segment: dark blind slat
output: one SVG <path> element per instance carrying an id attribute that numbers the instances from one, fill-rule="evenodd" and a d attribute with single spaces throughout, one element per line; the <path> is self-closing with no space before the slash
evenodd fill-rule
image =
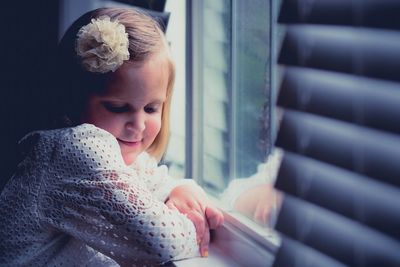
<path id="1" fill-rule="evenodd" d="M 390 82 L 365 78 L 356 78 L 351 75 L 342 74 L 311 69 L 292 67 L 288 67 L 285 71 L 278 98 L 278 105 L 284 107 L 335 118 L 365 126 L 400 134 L 400 92 L 400 83 Z"/>
<path id="2" fill-rule="evenodd" d="M 354 173 L 288 152 L 286 152 L 281 165 L 275 186 L 282 191 L 323 207 L 369 226 L 400 240 L 400 189 L 372 180 L 367 177 L 358 175 Z"/>
<path id="3" fill-rule="evenodd" d="M 284 109 L 276 144 L 286 150 L 277 179 L 276 185 L 285 195 L 276 228 L 284 235 L 284 241 L 293 239 L 304 244 L 282 247 L 277 256 L 277 261 L 292 266 L 301 261 L 303 248 L 307 246 L 347 265 L 356 266 L 400 266 L 400 120 L 400 31 L 400 0 L 283 0 L 278 21 L 285 23 L 286 32 L 281 47 L 278 61 L 282 66 L 283 77 L 277 104 Z M 295 258 L 291 263 L 282 257 Z"/>
<path id="4" fill-rule="evenodd" d="M 355 266 L 400 266 L 400 243 L 391 238 L 339 215 L 320 208 L 296 198 L 286 195 L 285 200 L 281 209 L 276 228 L 282 233 L 348 265 Z"/>
<path id="5" fill-rule="evenodd" d="M 288 65 L 299 66 L 330 70 L 347 73 L 376 78 L 400 81 L 400 35 L 394 32 L 386 31 L 378 31 L 367 29 L 358 29 L 347 27 L 308 25 L 297 25 L 293 26 L 288 26 L 287 32 L 283 42 L 279 59 L 279 63 Z"/>
<path id="6" fill-rule="evenodd" d="M 399 18 L 400 10 L 400 1 L 396 0 L 323 0 L 315 1 L 293 0 L 284 0 L 281 9 L 282 11 L 279 18 L 279 22 L 286 23 L 298 23 L 325 24 L 346 25 L 395 29 L 400 29 L 400 22 Z"/>
<path id="7" fill-rule="evenodd" d="M 323 267 L 344 267 L 345 265 L 315 250 L 303 245 L 296 241 L 286 238 L 283 235 L 282 239 L 282 243 L 280 249 L 277 254 L 273 267 Z"/>
<path id="8" fill-rule="evenodd" d="M 285 110 L 281 123 L 276 143 L 276 145 L 290 151 L 326 162 L 376 179 L 400 186 L 400 166 L 399 162 L 400 156 L 400 137 L 395 135 L 388 134 L 343 122 L 296 111 Z"/>

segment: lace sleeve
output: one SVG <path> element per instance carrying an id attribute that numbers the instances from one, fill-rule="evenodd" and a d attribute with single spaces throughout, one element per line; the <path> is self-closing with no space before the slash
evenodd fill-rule
<path id="1" fill-rule="evenodd" d="M 177 179 L 169 176 L 167 166 L 163 165 L 158 166 L 156 159 L 151 156 L 147 153 L 143 152 L 138 158 L 130 167 L 135 171 L 151 192 L 159 201 L 165 202 L 167 199 L 171 191 L 177 186 L 190 184 L 196 186 L 196 182 L 192 179 Z"/>
<path id="2" fill-rule="evenodd" d="M 77 127 L 58 138 L 58 144 L 52 154 L 52 159 L 47 172 L 48 178 L 42 186 L 40 197 L 39 206 L 43 224 L 49 225 L 83 241 L 93 248 L 112 258 L 121 264 L 144 263 L 160 263 L 199 255 L 194 226 L 190 220 L 178 212 L 169 210 L 164 204 L 156 199 L 137 175 L 124 165 L 118 145 L 115 139 L 103 130 L 87 126 Z"/>

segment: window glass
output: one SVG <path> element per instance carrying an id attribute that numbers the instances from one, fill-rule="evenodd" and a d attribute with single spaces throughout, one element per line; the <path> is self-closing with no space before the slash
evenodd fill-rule
<path id="1" fill-rule="evenodd" d="M 206 0 L 200 3 L 192 1 L 193 29 L 192 37 L 193 57 L 193 93 L 195 132 L 193 142 L 195 156 L 192 161 L 194 172 L 192 176 L 210 193 L 222 200 L 228 209 L 238 211 L 264 225 L 272 225 L 275 218 L 269 216 L 279 200 L 273 189 L 274 180 L 280 163 L 281 153 L 274 153 L 269 157 L 273 141 L 271 124 L 274 120 L 271 108 L 274 103 L 273 81 L 275 74 L 271 67 L 276 57 L 276 48 L 271 37 L 275 35 L 270 23 L 276 18 L 272 1 L 259 0 L 245 1 L 225 1 Z M 257 214 L 260 209 L 264 209 L 266 214 Z M 266 202 L 268 207 L 262 207 Z"/>
<path id="2" fill-rule="evenodd" d="M 202 86 L 200 88 L 202 95 L 198 100 L 202 102 L 200 107 L 203 112 L 203 115 L 200 121 L 203 142 L 200 141 L 202 147 L 199 151 L 200 155 L 200 160 L 203 164 L 199 177 L 204 186 L 213 191 L 218 192 L 222 190 L 226 187 L 230 173 L 230 157 L 233 146 L 230 146 L 233 140 L 232 135 L 232 122 L 231 118 L 232 96 L 231 86 L 232 84 L 232 35 L 231 14 L 232 4 L 228 1 L 220 1 L 206 0 L 203 7 L 201 48 L 199 50 L 200 56 L 202 60 L 199 65 L 199 74 Z"/>
<path id="3" fill-rule="evenodd" d="M 275 41 L 278 30 L 270 25 L 276 19 L 277 1 L 253 0 L 249 1 L 205 0 L 203 1 L 187 1 L 188 8 L 187 23 L 182 20 L 175 24 L 172 15 L 167 34 L 175 59 L 178 55 L 176 83 L 174 94 L 172 117 L 172 127 L 170 143 L 164 162 L 168 164 L 173 176 L 193 178 L 209 193 L 222 200 L 227 209 L 241 213 L 263 225 L 272 225 L 275 217 L 270 215 L 279 199 L 272 188 L 280 162 L 281 154 L 271 153 L 272 149 L 275 115 L 272 108 L 274 104 L 277 70 L 271 67 L 276 60 L 277 48 Z M 187 43 L 186 62 L 179 59 L 184 49 L 179 47 L 179 36 L 186 34 Z M 166 10 L 176 14 L 179 4 L 185 1 L 167 1 Z M 178 25 L 184 24 L 189 28 L 176 35 L 172 33 L 179 29 Z M 185 133 L 180 125 L 185 125 L 184 113 L 186 117 Z M 180 66 L 186 65 L 186 73 Z M 259 214 L 260 209 L 265 210 L 264 214 Z M 184 89 L 186 80 L 186 95 Z"/>
<path id="4" fill-rule="evenodd" d="M 202 56 L 199 74 L 201 79 L 202 103 L 203 116 L 200 120 L 203 140 L 201 152 L 203 162 L 201 177 L 205 187 L 212 191 L 221 192 L 226 188 L 232 179 L 248 177 L 257 172 L 257 167 L 264 161 L 269 150 L 270 138 L 270 96 L 271 92 L 270 69 L 271 58 L 269 2 L 264 0 L 242 1 L 209 1 L 204 1 L 201 32 L 200 31 L 202 44 L 199 52 Z"/>

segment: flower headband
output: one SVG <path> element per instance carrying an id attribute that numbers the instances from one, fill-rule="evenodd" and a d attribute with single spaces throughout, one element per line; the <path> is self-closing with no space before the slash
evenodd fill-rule
<path id="1" fill-rule="evenodd" d="M 81 57 L 83 67 L 88 71 L 98 73 L 106 73 L 110 71 L 114 72 L 119 67 L 123 64 L 123 61 L 129 59 L 129 54 L 128 47 L 129 43 L 128 39 L 128 35 L 125 30 L 125 26 L 117 21 L 111 21 L 110 17 L 106 16 L 102 16 L 96 19 L 92 19 L 90 23 L 82 27 L 77 34 L 76 49 L 77 55 Z"/>

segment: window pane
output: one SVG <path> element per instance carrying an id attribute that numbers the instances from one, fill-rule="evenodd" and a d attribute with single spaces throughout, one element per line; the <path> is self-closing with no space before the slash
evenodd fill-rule
<path id="1" fill-rule="evenodd" d="M 231 101 L 231 53 L 232 49 L 231 40 L 231 6 L 230 1 L 222 1 L 208 0 L 204 2 L 202 23 L 202 41 L 200 54 L 202 58 L 201 77 L 203 88 L 202 103 L 203 117 L 201 130 L 203 138 L 202 147 L 202 184 L 214 193 L 220 192 L 225 188 L 230 176 L 230 155 L 231 151 L 230 147 L 231 139 L 230 133 L 231 125 L 230 113 Z"/>
<path id="2" fill-rule="evenodd" d="M 232 110 L 234 114 L 234 145 L 236 149 L 234 152 L 234 178 L 245 177 L 254 174 L 257 170 L 257 165 L 265 160 L 266 153 L 269 149 L 269 142 L 270 96 L 270 64 L 271 60 L 270 55 L 270 30 L 269 1 L 261 0 L 253 0 L 251 1 L 235 1 L 236 7 L 234 10 L 234 34 L 233 43 L 234 47 L 233 54 L 235 58 L 234 65 L 235 65 L 233 78 L 234 100 L 234 106 Z"/>
<path id="3" fill-rule="evenodd" d="M 271 150 L 272 138 L 271 120 L 271 108 L 273 104 L 272 79 L 273 75 L 271 65 L 276 55 L 272 44 L 271 9 L 271 1 L 260 0 L 242 1 L 215 1 L 209 0 L 195 6 L 194 35 L 197 41 L 192 45 L 198 47 L 193 64 L 195 79 L 194 90 L 200 91 L 192 101 L 199 103 L 199 140 L 199 149 L 194 151 L 200 155 L 193 164 L 199 164 L 198 179 L 200 184 L 209 192 L 220 198 L 225 203 L 227 208 L 241 213 L 266 225 L 272 225 L 275 217 L 266 215 L 273 213 L 278 198 L 273 189 L 274 180 L 280 163 L 280 153 L 274 153 L 272 157 L 267 157 Z M 256 210 L 264 205 L 268 206 L 264 218 L 256 218 Z"/>
<path id="4" fill-rule="evenodd" d="M 204 2 L 201 23 L 201 48 L 200 52 L 202 60 L 193 64 L 200 64 L 202 99 L 202 107 L 203 113 L 202 122 L 202 180 L 205 186 L 215 192 L 222 192 L 232 179 L 247 177 L 257 172 L 258 165 L 264 161 L 269 150 L 270 136 L 269 132 L 270 108 L 270 30 L 269 2 L 264 0 L 240 1 L 213 1 L 209 0 Z"/>

